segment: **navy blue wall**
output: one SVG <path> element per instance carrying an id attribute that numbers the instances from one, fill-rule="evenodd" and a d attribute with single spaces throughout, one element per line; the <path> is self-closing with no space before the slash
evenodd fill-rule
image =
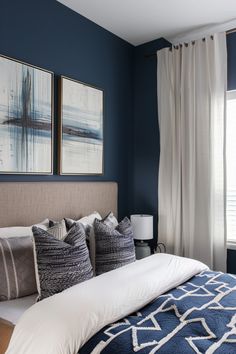
<path id="1" fill-rule="evenodd" d="M 232 33 L 228 35 L 227 36 L 227 42 L 228 62 L 228 90 L 236 90 L 236 33 Z M 228 272 L 236 274 L 236 251 L 234 250 L 228 250 L 227 253 L 227 270 Z"/>
<path id="2" fill-rule="evenodd" d="M 137 213 L 149 213 L 154 215 L 154 225 L 155 237 L 157 234 L 157 215 L 158 193 L 158 184 L 159 142 L 159 135 L 157 109 L 157 61 L 155 55 L 157 50 L 170 45 L 165 39 L 162 38 L 157 40 L 146 43 L 135 48 L 134 73 L 134 124 L 133 177 L 132 202 L 131 211 Z M 145 56 L 149 54 L 155 54 L 150 57 Z"/>
<path id="3" fill-rule="evenodd" d="M 57 159 L 54 155 L 55 168 L 53 176 L 26 176 L 0 175 L 0 181 L 75 180 L 110 180 L 117 181 L 119 185 L 119 217 L 132 213 L 150 213 L 154 215 L 155 236 L 156 235 L 158 195 L 157 187 L 158 177 L 159 149 L 157 110 L 157 101 L 156 60 L 155 56 L 148 58 L 144 56 L 169 45 L 165 39 L 156 40 L 137 47 L 136 48 L 76 13 L 70 10 L 54 0 L 0 0 L 0 53 L 35 65 L 55 72 L 55 137 L 57 137 L 57 90 L 58 76 L 63 75 L 80 80 L 105 89 L 105 120 L 104 125 L 105 147 L 104 155 L 105 161 L 105 171 L 104 176 L 81 177 L 77 176 L 56 176 Z M 228 52 L 228 89 L 236 89 L 236 32 L 227 36 Z M 228 251 L 228 271 L 236 273 L 236 251 Z M 57 139 L 55 139 L 55 152 L 57 149 Z"/>
<path id="4" fill-rule="evenodd" d="M 0 0 L 0 53 L 35 65 L 53 71 L 56 76 L 55 98 L 57 96 L 57 89 L 58 75 L 64 75 L 103 88 L 105 92 L 105 120 L 104 124 L 105 150 L 104 154 L 105 162 L 105 175 L 100 177 L 58 176 L 26 176 L 0 175 L 0 181 L 13 181 L 84 180 L 110 180 L 117 181 L 119 185 L 119 211 L 120 217 L 128 213 L 129 206 L 128 193 L 128 182 L 130 178 L 129 161 L 132 158 L 129 153 L 132 142 L 133 107 L 133 72 L 132 68 L 133 62 L 134 47 L 126 42 L 64 6 L 54 0 Z M 57 137 L 57 100 L 55 99 L 55 137 Z M 55 170 L 56 174 L 56 153 L 55 156 Z M 55 138 L 55 152 L 57 146 Z"/>
<path id="5" fill-rule="evenodd" d="M 228 90 L 236 90 L 236 32 L 232 33 L 227 35 L 227 43 L 228 65 Z"/>

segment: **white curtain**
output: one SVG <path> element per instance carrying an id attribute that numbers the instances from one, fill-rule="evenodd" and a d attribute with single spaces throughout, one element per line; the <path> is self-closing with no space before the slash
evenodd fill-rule
<path id="1" fill-rule="evenodd" d="M 225 161 L 224 157 L 225 135 L 225 98 L 227 74 L 227 61 L 226 38 L 225 33 L 218 33 L 213 36 L 170 49 L 166 48 L 158 52 L 158 69 L 157 73 L 158 89 L 158 106 L 160 137 L 160 153 L 158 199 L 159 222 L 158 227 L 158 240 L 166 244 L 168 252 L 183 256 L 197 259 L 209 265 L 212 269 L 226 271 L 225 218 Z"/>

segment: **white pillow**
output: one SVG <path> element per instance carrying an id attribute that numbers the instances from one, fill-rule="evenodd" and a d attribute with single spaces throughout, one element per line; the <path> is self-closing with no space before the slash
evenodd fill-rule
<path id="1" fill-rule="evenodd" d="M 65 219 L 71 223 L 71 224 L 75 222 L 79 222 L 86 228 L 87 226 L 91 226 L 92 228 L 93 224 L 93 223 L 95 219 L 96 218 L 100 220 L 102 219 L 101 215 L 96 211 L 94 211 L 94 212 L 87 216 L 83 217 L 80 219 L 76 220 L 68 218 Z"/>
<path id="2" fill-rule="evenodd" d="M 102 221 L 104 224 L 112 228 L 116 228 L 117 225 L 118 227 L 118 221 L 116 217 L 114 216 L 113 212 L 110 212 Z"/>
<path id="3" fill-rule="evenodd" d="M 16 227 L 8 227 L 0 228 L 0 237 L 3 238 L 20 237 L 29 236 L 33 237 L 32 228 L 33 225 L 29 226 L 25 226 L 27 227 L 20 226 Z M 49 226 L 49 219 L 46 219 L 41 222 L 41 223 L 34 225 L 41 228 L 45 230 L 47 230 Z"/>

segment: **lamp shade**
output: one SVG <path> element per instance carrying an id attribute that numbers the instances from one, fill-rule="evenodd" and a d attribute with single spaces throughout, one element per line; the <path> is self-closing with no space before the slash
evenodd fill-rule
<path id="1" fill-rule="evenodd" d="M 134 239 L 139 240 L 149 240 L 153 238 L 153 217 L 152 215 L 138 214 L 134 214 L 136 215 L 131 215 L 131 224 L 133 228 L 134 234 Z"/>

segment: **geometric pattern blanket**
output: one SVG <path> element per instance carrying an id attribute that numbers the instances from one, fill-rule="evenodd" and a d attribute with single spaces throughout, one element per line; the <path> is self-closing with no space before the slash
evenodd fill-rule
<path id="1" fill-rule="evenodd" d="M 199 353 L 231 354 L 236 353 L 236 276 L 218 272 L 204 271 L 181 285 L 162 295 L 136 313 L 130 315 L 116 323 L 111 324 L 104 328 L 94 336 L 80 349 L 79 354 L 129 354 L 133 353 L 146 354 L 184 354 Z"/>

